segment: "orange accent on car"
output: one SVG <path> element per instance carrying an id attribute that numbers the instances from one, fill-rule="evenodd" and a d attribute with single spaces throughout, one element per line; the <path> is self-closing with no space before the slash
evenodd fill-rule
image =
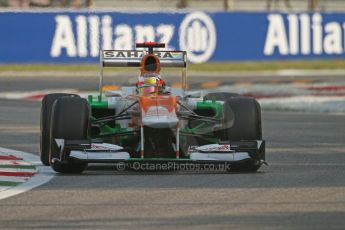
<path id="1" fill-rule="evenodd" d="M 155 106 L 160 106 L 164 107 L 170 112 L 172 112 L 176 107 L 176 97 L 170 96 L 163 96 L 157 95 L 159 96 L 143 96 L 139 97 L 139 102 L 141 107 L 144 111 L 146 113 L 150 107 Z"/>
<path id="2" fill-rule="evenodd" d="M 120 89 L 120 86 L 116 85 L 105 85 L 102 87 L 102 91 L 105 92 L 105 91 L 118 90 Z"/>
<path id="3" fill-rule="evenodd" d="M 160 63 L 159 59 L 153 54 L 146 54 L 142 59 L 140 65 L 141 75 L 143 75 L 147 73 L 155 73 L 159 74 L 160 70 L 161 70 Z"/>

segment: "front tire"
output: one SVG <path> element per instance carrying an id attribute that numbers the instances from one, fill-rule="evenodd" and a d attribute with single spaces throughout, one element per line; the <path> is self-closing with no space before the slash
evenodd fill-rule
<path id="1" fill-rule="evenodd" d="M 211 99 L 213 97 L 218 100 L 224 101 L 223 109 L 224 113 L 224 123 L 225 129 L 218 133 L 219 138 L 224 141 L 231 141 L 254 140 L 262 140 L 261 110 L 259 103 L 253 98 L 241 96 L 237 94 L 229 93 L 212 93 L 207 95 L 207 98 Z M 261 166 L 260 160 L 253 159 L 249 160 L 242 161 L 232 165 L 230 172 L 256 172 Z"/>
<path id="2" fill-rule="evenodd" d="M 239 141 L 242 140 L 261 140 L 262 138 L 261 113 L 261 109 L 259 104 L 254 98 L 244 97 L 237 97 L 235 98 L 228 98 L 226 101 L 226 106 L 229 106 L 232 111 L 234 119 L 233 125 L 227 129 L 225 133 L 225 137 L 229 140 Z"/>
<path id="3" fill-rule="evenodd" d="M 41 162 L 45 165 L 49 166 L 50 164 L 49 160 L 50 142 L 50 135 L 51 117 L 53 105 L 56 100 L 61 97 L 72 96 L 78 96 L 76 95 L 64 93 L 55 93 L 53 94 L 48 94 L 43 98 L 41 106 L 40 125 L 40 156 Z"/>
<path id="4" fill-rule="evenodd" d="M 88 138 L 88 134 L 90 117 L 90 108 L 87 101 L 79 97 L 61 97 L 55 101 L 52 111 L 51 131 L 50 148 L 50 160 L 52 168 L 57 172 L 62 173 L 80 173 L 84 171 L 87 166 L 87 163 L 71 161 L 67 159 L 64 159 L 68 156 L 61 156 L 64 158 L 60 160 L 60 151 L 54 139 L 80 140 L 84 140 Z"/>

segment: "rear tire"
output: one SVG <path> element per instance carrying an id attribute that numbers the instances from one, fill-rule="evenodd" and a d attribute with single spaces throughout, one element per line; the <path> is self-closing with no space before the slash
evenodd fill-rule
<path id="1" fill-rule="evenodd" d="M 77 96 L 77 95 L 62 93 L 55 93 L 53 94 L 49 94 L 45 96 L 44 97 L 42 101 L 41 107 L 40 124 L 40 156 L 41 162 L 45 165 L 50 165 L 49 159 L 50 141 L 50 134 L 51 114 L 53 105 L 55 101 L 56 100 L 61 97 L 72 96 Z"/>
<path id="2" fill-rule="evenodd" d="M 224 101 L 224 108 L 223 106 L 225 128 L 222 132 L 218 132 L 221 140 L 227 141 L 256 140 L 262 140 L 261 110 L 259 103 L 253 98 L 241 96 L 237 94 L 229 93 L 212 93 L 207 95 L 207 98 L 211 99 L 213 97 L 217 100 Z M 248 160 L 234 164 L 230 169 L 231 172 L 256 172 L 261 166 L 261 162 L 258 160 L 252 159 L 254 160 Z"/>
<path id="3" fill-rule="evenodd" d="M 60 159 L 60 150 L 56 144 L 55 139 L 80 140 L 84 140 L 88 138 L 88 134 L 90 117 L 90 108 L 87 101 L 79 97 L 61 97 L 55 101 L 52 111 L 51 125 L 50 152 L 50 160 L 52 168 L 57 172 L 62 173 L 81 173 L 87 167 L 87 163 L 82 162 L 68 161 L 63 155 L 63 159 Z M 61 160 L 51 160 L 55 158 Z"/>

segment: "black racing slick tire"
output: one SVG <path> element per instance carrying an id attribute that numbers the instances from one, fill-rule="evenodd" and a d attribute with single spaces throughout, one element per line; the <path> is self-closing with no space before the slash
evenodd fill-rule
<path id="1" fill-rule="evenodd" d="M 74 96 L 78 96 L 76 95 L 64 93 L 55 93 L 53 94 L 49 94 L 45 96 L 44 97 L 42 101 L 41 107 L 40 122 L 40 156 L 41 162 L 45 165 L 50 165 L 49 159 L 50 143 L 50 134 L 51 114 L 53 105 L 55 101 L 56 100 L 61 97 Z"/>
<path id="2" fill-rule="evenodd" d="M 84 140 L 88 138 L 88 133 L 90 121 L 90 107 L 88 103 L 85 99 L 78 97 L 61 97 L 55 101 L 52 111 L 51 123 L 50 136 L 50 159 L 52 168 L 57 172 L 62 173 L 82 173 L 85 169 L 87 167 L 87 163 L 76 161 L 72 161 L 67 159 L 60 159 L 60 150 L 56 144 L 55 139 L 77 140 Z M 64 158 L 67 156 L 62 156 Z"/>
<path id="3" fill-rule="evenodd" d="M 261 113 L 261 109 L 259 104 L 254 98 L 244 97 L 238 97 L 234 98 L 228 98 L 226 102 L 226 106 L 229 106 L 232 111 L 234 117 L 234 121 L 232 126 L 227 129 L 225 134 L 228 140 L 232 140 L 236 141 L 243 140 L 261 140 L 262 138 Z"/>
<path id="4" fill-rule="evenodd" d="M 215 99 L 220 101 L 224 101 L 223 109 L 224 111 L 224 123 L 226 128 L 220 137 L 223 140 L 231 140 L 235 141 L 244 140 L 262 140 L 261 111 L 259 103 L 253 98 L 242 96 L 238 94 L 234 93 L 210 93 L 205 96 L 209 99 L 215 98 Z"/>
<path id="5" fill-rule="evenodd" d="M 261 110 L 259 103 L 253 98 L 237 95 L 239 94 L 225 93 L 215 93 L 207 95 L 207 98 L 211 99 L 213 97 L 220 101 L 224 101 L 223 109 L 224 113 L 224 125 L 225 129 L 220 132 L 219 138 L 223 141 L 230 141 L 253 140 L 262 140 Z M 232 166 L 230 172 L 255 172 L 261 167 L 261 163 L 256 160 L 248 160 L 243 162 L 239 162 Z"/>

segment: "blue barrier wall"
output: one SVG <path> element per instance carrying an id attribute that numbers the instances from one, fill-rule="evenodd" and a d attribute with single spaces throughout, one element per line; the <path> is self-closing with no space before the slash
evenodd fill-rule
<path id="1" fill-rule="evenodd" d="M 98 62 L 99 49 L 134 49 L 134 41 L 156 41 L 168 43 L 168 49 L 187 50 L 189 61 L 194 62 L 219 61 L 309 59 L 332 59 L 345 57 L 345 13 L 315 14 L 302 13 L 298 14 L 260 13 L 243 12 L 239 13 L 228 13 L 222 12 L 212 13 L 198 12 L 168 13 L 150 12 L 144 13 L 122 12 L 87 12 L 83 11 L 49 12 L 32 12 L 0 12 L 0 63 L 67 63 Z"/>

